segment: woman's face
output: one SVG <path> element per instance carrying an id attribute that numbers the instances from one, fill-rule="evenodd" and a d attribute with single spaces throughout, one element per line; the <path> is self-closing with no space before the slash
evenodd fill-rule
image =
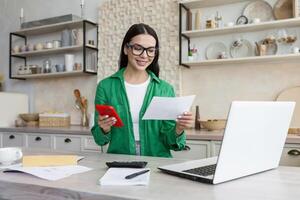
<path id="1" fill-rule="evenodd" d="M 132 67 L 135 70 L 146 70 L 147 67 L 151 64 L 155 57 L 156 53 L 156 48 L 155 50 L 156 42 L 156 41 L 154 37 L 148 34 L 141 34 L 132 38 L 130 42 L 124 47 L 124 52 L 128 57 L 128 67 Z"/>

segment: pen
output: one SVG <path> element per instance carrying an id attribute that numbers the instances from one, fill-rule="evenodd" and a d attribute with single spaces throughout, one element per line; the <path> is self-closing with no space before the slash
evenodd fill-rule
<path id="1" fill-rule="evenodd" d="M 147 170 L 145 170 L 131 174 L 126 176 L 125 179 L 131 179 L 137 176 L 141 175 L 150 171 L 149 169 Z"/>

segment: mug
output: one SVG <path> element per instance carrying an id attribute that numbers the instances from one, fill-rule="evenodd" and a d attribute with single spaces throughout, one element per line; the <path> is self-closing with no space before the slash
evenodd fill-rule
<path id="1" fill-rule="evenodd" d="M 64 64 L 56 64 L 55 67 L 57 72 L 61 72 L 65 71 L 65 67 Z"/>
<path id="2" fill-rule="evenodd" d="M 21 46 L 17 45 L 13 47 L 13 53 L 19 53 L 20 51 L 20 47 Z"/>
<path id="3" fill-rule="evenodd" d="M 0 164 L 3 165 L 10 165 L 21 159 L 23 156 L 22 150 L 19 148 L 11 147 L 7 147 L 9 148 L 0 148 Z"/>

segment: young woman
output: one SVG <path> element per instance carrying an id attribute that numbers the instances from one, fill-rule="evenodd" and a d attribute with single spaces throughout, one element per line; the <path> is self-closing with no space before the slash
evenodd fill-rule
<path id="1" fill-rule="evenodd" d="M 95 140 L 98 145 L 105 145 L 109 142 L 108 153 L 127 154 L 136 155 L 166 157 L 172 157 L 169 150 L 182 150 L 185 146 L 185 137 L 184 129 L 190 127 L 193 121 L 191 112 L 186 112 L 179 116 L 176 121 L 170 120 L 142 120 L 143 115 L 154 96 L 171 97 L 175 96 L 173 87 L 163 80 L 159 79 L 159 67 L 158 63 L 159 55 L 159 43 L 158 38 L 154 30 L 149 26 L 145 24 L 134 24 L 129 29 L 124 38 L 121 49 L 119 64 L 119 71 L 109 77 L 104 79 L 98 84 L 95 99 L 95 104 L 103 104 L 113 106 L 124 123 L 124 127 L 118 128 L 113 126 L 117 120 L 114 117 L 100 116 L 95 111 L 95 124 L 91 131 Z"/>

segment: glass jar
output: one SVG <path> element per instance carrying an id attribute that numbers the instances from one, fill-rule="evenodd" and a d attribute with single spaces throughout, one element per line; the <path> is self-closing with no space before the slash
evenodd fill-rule
<path id="1" fill-rule="evenodd" d="M 43 73 L 51 73 L 51 60 L 49 59 L 47 59 L 43 61 Z"/>

